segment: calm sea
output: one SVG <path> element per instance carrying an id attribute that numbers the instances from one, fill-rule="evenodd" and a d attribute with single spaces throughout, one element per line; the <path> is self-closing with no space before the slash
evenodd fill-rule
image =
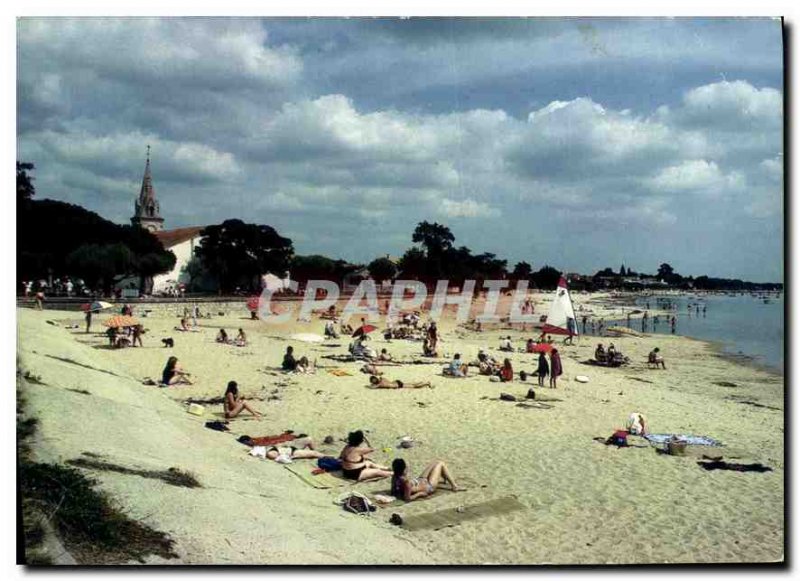
<path id="1" fill-rule="evenodd" d="M 783 374 L 784 366 L 784 310 L 783 293 L 779 299 L 773 295 L 768 298 L 769 302 L 765 303 L 763 299 L 747 294 L 743 296 L 697 296 L 665 297 L 676 305 L 676 334 L 721 343 L 725 352 L 753 357 L 755 362 Z M 647 332 L 670 334 L 670 325 L 662 318 L 658 325 L 648 324 Z M 651 309 L 658 308 L 655 296 L 637 300 L 641 309 L 649 301 Z M 631 328 L 641 331 L 641 321 L 632 320 Z M 700 305 L 700 314 L 697 313 L 696 305 Z M 707 309 L 703 315 L 703 305 Z M 691 304 L 691 310 L 686 308 Z"/>

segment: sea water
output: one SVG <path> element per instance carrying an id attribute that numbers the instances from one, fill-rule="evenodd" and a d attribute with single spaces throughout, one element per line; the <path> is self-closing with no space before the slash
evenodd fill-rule
<path id="1" fill-rule="evenodd" d="M 784 308 L 783 293 L 779 299 L 773 294 L 766 297 L 746 295 L 689 295 L 660 297 L 671 301 L 678 308 L 671 312 L 677 317 L 675 334 L 720 343 L 724 352 L 751 357 L 757 363 L 783 375 L 784 367 Z M 672 333 L 668 317 L 660 316 L 658 325 L 654 325 L 651 312 L 646 329 L 647 333 Z M 648 301 L 651 310 L 661 308 L 655 297 L 642 297 L 637 300 L 637 308 L 645 311 Z M 641 331 L 641 320 L 633 317 L 629 326 L 634 330 Z"/>

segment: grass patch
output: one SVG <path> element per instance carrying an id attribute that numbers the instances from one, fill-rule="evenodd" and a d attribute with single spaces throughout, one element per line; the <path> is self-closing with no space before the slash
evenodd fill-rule
<path id="1" fill-rule="evenodd" d="M 35 540 L 35 536 L 41 529 L 41 514 L 54 527 L 66 548 L 80 564 L 115 564 L 135 560 L 143 563 L 146 556 L 153 554 L 166 558 L 178 558 L 173 549 L 173 541 L 166 535 L 129 518 L 113 504 L 107 495 L 95 490 L 96 481 L 86 477 L 76 469 L 53 464 L 24 462 L 19 465 L 18 475 L 20 488 L 23 492 L 23 528 L 31 532 L 31 537 L 26 537 L 26 542 Z M 25 514 L 34 519 L 26 519 Z"/>
<path id="2" fill-rule="evenodd" d="M 128 467 L 100 460 L 85 458 L 78 458 L 66 461 L 69 465 L 92 470 L 106 471 L 138 476 L 149 479 L 155 479 L 160 480 L 170 485 L 189 488 L 198 488 L 202 486 L 192 473 L 173 467 L 163 471 L 146 470 Z"/>

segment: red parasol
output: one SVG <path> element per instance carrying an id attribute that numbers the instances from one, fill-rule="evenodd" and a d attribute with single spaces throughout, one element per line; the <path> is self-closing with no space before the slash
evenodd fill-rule
<path id="1" fill-rule="evenodd" d="M 354 331 L 352 337 L 356 337 L 370 333 L 376 330 L 378 327 L 368 324 L 364 324 Z"/>
<path id="2" fill-rule="evenodd" d="M 553 349 L 553 345 L 548 343 L 539 343 L 533 346 L 533 353 L 544 353 L 548 354 Z"/>
<path id="3" fill-rule="evenodd" d="M 253 311 L 257 311 L 259 307 L 260 302 L 260 298 L 259 296 L 255 296 L 250 298 L 247 302 L 247 306 L 248 310 Z"/>

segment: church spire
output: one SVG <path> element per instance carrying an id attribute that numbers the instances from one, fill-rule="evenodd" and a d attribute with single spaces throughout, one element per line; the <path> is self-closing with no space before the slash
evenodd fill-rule
<path id="1" fill-rule="evenodd" d="M 156 199 L 152 179 L 150 161 L 150 145 L 147 145 L 146 162 L 142 184 L 138 200 L 135 203 L 135 213 L 131 220 L 132 225 L 138 225 L 150 231 L 159 231 L 163 229 L 163 224 L 164 220 L 160 215 L 159 203 Z"/>

